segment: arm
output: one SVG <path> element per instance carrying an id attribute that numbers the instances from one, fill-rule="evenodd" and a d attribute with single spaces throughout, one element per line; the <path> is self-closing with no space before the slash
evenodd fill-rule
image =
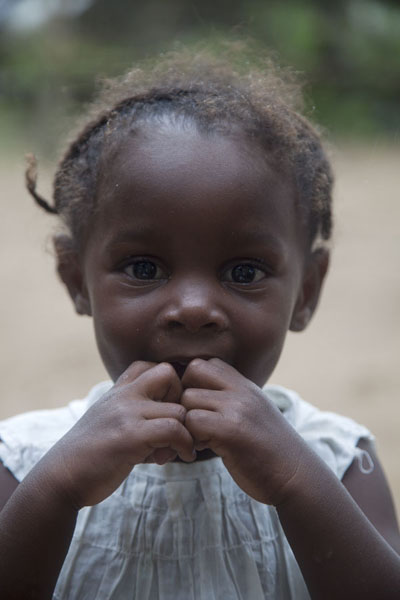
<path id="1" fill-rule="evenodd" d="M 128 476 L 135 464 L 146 462 L 156 462 L 162 464 L 178 455 L 185 461 L 193 461 L 193 440 L 183 424 L 187 410 L 178 403 L 182 390 L 179 378 L 171 365 L 143 363 L 134 363 L 121 376 L 113 388 L 91 407 L 67 434 L 56 443 L 18 486 L 3 471 L 0 482 L 6 481 L 6 496 L 12 493 L 0 514 L 0 587 L 3 597 L 9 600 L 50 600 L 73 535 L 78 512 L 81 507 L 97 504 L 109 496 Z"/>
<path id="2" fill-rule="evenodd" d="M 11 473 L 7 468 L 6 469 L 0 460 L 0 512 L 8 500 L 17 487 L 19 483 L 18 481 Z"/>
<path id="3" fill-rule="evenodd" d="M 384 598 L 388 600 L 398 598 L 400 587 L 400 557 L 382 536 L 398 544 L 395 520 L 383 514 L 389 500 L 384 489 L 376 487 L 374 479 L 363 485 L 363 492 L 379 498 L 382 503 L 369 513 L 370 521 L 353 499 L 344 486 L 316 456 L 303 456 L 301 466 L 287 488 L 281 492 L 277 507 L 280 520 L 300 567 L 313 599 L 359 598 L 368 599 Z M 352 487 L 357 499 L 356 486 L 353 481 Z"/>
<path id="4" fill-rule="evenodd" d="M 21 600 L 25 598 L 40 599 L 51 598 L 54 587 L 68 549 L 75 525 L 78 511 L 63 497 L 51 483 L 52 479 L 46 471 L 46 461 L 42 461 L 16 488 L 0 514 L 0 586 L 5 597 L 11 600 Z M 12 484 L 3 467 L 0 482 L 11 492 Z"/>
<path id="5" fill-rule="evenodd" d="M 360 440 L 357 446 L 368 452 L 372 460 L 374 467 L 370 473 L 362 473 L 359 467 L 358 461 L 356 458 L 346 472 L 342 480 L 343 484 L 366 516 L 382 536 L 396 552 L 400 555 L 400 534 L 394 506 L 389 487 L 385 476 L 375 451 L 374 444 L 368 440 Z"/>
<path id="6" fill-rule="evenodd" d="M 195 441 L 195 448 L 210 448 L 223 459 L 225 465 L 236 482 L 245 492 L 260 502 L 274 505 L 277 509 L 281 523 L 298 562 L 313 600 L 329 600 L 361 598 L 375 600 L 379 598 L 398 599 L 400 587 L 400 558 L 385 540 L 394 523 L 391 517 L 380 519 L 387 504 L 387 495 L 377 472 L 362 489 L 357 487 L 355 466 L 345 479 L 357 499 L 364 494 L 372 493 L 384 502 L 365 515 L 342 483 L 294 430 L 275 406 L 267 401 L 259 388 L 241 376 L 236 370 L 217 359 L 206 361 L 195 360 L 187 367 L 182 381 L 185 388 L 181 401 L 188 411 L 185 423 Z M 373 525 L 366 516 L 375 520 Z"/>

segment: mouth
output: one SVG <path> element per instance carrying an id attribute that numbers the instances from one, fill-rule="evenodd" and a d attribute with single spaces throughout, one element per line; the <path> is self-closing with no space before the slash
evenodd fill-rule
<path id="1" fill-rule="evenodd" d="M 189 361 L 185 363 L 186 362 L 175 361 L 171 361 L 170 364 L 172 365 L 176 372 L 179 378 L 182 379 L 183 376 L 189 363 Z"/>
<path id="2" fill-rule="evenodd" d="M 204 360 L 209 360 L 213 356 L 206 356 L 195 356 L 188 358 L 176 358 L 165 360 L 172 365 L 176 372 L 179 378 L 182 379 L 187 367 L 190 363 L 190 362 L 196 358 L 200 358 Z"/>

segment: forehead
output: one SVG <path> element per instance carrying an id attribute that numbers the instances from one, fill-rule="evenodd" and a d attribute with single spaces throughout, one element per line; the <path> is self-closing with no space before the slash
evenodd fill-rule
<path id="1" fill-rule="evenodd" d="M 125 227 L 127 218 L 133 217 L 137 230 L 151 228 L 158 232 L 167 222 L 170 230 L 196 231 L 205 223 L 219 235 L 258 234 L 275 229 L 295 237 L 302 236 L 298 223 L 294 188 L 291 181 L 276 170 L 258 146 L 249 142 L 243 135 L 229 136 L 199 133 L 194 126 L 180 127 L 147 125 L 141 128 L 122 143 L 112 156 L 106 157 L 97 195 L 100 221 L 104 224 Z"/>

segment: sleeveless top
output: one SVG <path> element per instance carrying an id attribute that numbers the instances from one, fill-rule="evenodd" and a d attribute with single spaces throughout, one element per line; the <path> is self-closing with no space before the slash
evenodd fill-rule
<path id="1" fill-rule="evenodd" d="M 106 500 L 95 506 L 81 509 L 72 541 L 54 592 L 54 600 L 304 600 L 309 596 L 299 568 L 279 521 L 275 508 L 258 502 L 246 495 L 235 483 L 219 457 L 191 464 L 177 463 L 136 465 L 122 485 Z M 264 389 L 269 398 L 274 401 L 294 428 L 340 479 L 354 459 L 358 457 L 360 469 L 367 472 L 374 468 L 369 455 L 355 446 L 361 438 L 373 439 L 370 432 L 350 419 L 328 412 L 322 412 L 304 401 L 294 392 L 278 386 L 267 385 Z M 104 381 L 94 387 L 85 399 L 73 401 L 63 408 L 30 412 L 0 422 L 0 459 L 18 480 L 22 480 L 43 455 L 112 384 Z"/>

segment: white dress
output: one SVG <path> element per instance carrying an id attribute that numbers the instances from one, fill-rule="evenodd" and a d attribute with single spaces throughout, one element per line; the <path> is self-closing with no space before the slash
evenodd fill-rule
<path id="1" fill-rule="evenodd" d="M 54 600 L 301 600 L 310 598 L 301 573 L 282 529 L 275 508 L 259 503 L 248 496 L 235 484 L 219 457 L 192 464 L 170 463 L 163 466 L 138 464 L 122 485 L 108 498 L 96 506 L 83 508 L 79 514 L 74 535 L 54 593 Z M 357 455 L 361 470 L 373 469 L 369 455 L 355 446 L 361 438 L 373 439 L 370 432 L 350 419 L 331 413 L 320 411 L 304 401 L 295 393 L 282 387 L 267 385 L 265 390 L 269 398 L 274 400 L 287 419 L 340 479 Z M 18 480 L 22 480 L 41 457 L 80 417 L 88 408 L 111 387 L 110 381 L 94 386 L 86 399 L 73 401 L 65 408 L 30 412 L 0 422 L 0 459 Z"/>

